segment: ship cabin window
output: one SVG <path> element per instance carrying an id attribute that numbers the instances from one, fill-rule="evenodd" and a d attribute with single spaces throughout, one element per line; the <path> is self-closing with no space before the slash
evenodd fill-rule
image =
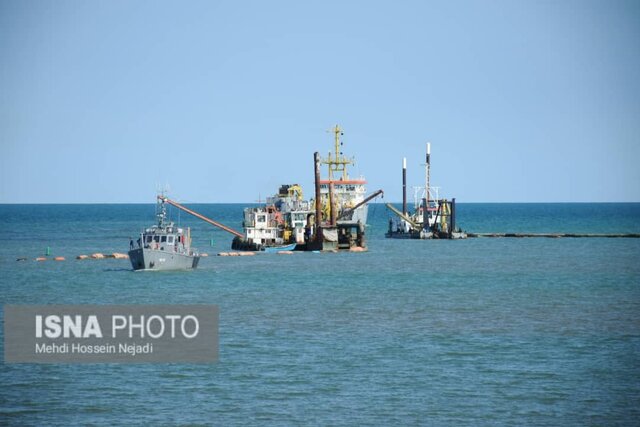
<path id="1" fill-rule="evenodd" d="M 258 215 L 257 218 L 257 222 L 266 222 L 266 215 Z"/>
<path id="2" fill-rule="evenodd" d="M 169 244 L 173 244 L 174 242 L 174 236 L 167 236 L 167 243 Z"/>
<path id="3" fill-rule="evenodd" d="M 155 242 L 159 242 L 159 240 L 160 236 L 156 235 L 157 236 L 153 236 L 153 238 Z"/>
<path id="4" fill-rule="evenodd" d="M 151 243 L 153 239 L 153 236 L 146 236 L 146 243 Z"/>
<path id="5" fill-rule="evenodd" d="M 353 185 L 348 185 L 346 188 L 347 191 L 355 191 L 355 186 Z"/>
<path id="6" fill-rule="evenodd" d="M 167 239 L 167 237 L 168 236 L 165 235 L 161 236 L 161 241 L 162 243 L 166 243 Z"/>

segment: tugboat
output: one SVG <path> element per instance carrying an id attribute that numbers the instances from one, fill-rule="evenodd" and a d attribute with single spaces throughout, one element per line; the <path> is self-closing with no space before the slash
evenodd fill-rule
<path id="1" fill-rule="evenodd" d="M 129 242 L 131 249 L 128 253 L 132 266 L 134 270 L 165 270 L 196 269 L 200 258 L 198 251 L 191 247 L 190 228 L 185 234 L 184 229 L 175 226 L 173 222 L 167 221 L 166 204 L 168 200 L 163 196 L 158 196 L 156 211 L 157 224 L 144 230 L 138 239 L 136 248 L 133 241 Z"/>

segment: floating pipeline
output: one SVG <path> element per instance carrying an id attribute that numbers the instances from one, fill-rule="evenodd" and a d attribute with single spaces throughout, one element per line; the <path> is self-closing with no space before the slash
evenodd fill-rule
<path id="1" fill-rule="evenodd" d="M 254 252 L 221 252 L 216 255 L 220 256 L 255 256 L 256 253 Z"/>
<path id="2" fill-rule="evenodd" d="M 126 254 L 121 253 L 103 254 L 99 253 L 95 253 L 91 255 L 79 255 L 75 257 L 76 260 L 99 259 L 127 259 L 130 257 Z M 41 262 L 49 260 L 58 261 L 65 261 L 66 258 L 62 256 L 50 257 L 42 256 L 35 258 L 35 261 Z M 26 261 L 29 259 L 26 257 L 18 257 L 15 261 Z"/>
<path id="3" fill-rule="evenodd" d="M 264 253 L 265 252 L 219 252 L 216 256 L 223 257 L 251 256 Z M 348 252 L 354 252 L 356 253 L 369 251 L 365 248 L 357 246 L 350 248 Z M 299 252 L 294 251 L 281 250 L 281 251 L 274 252 L 278 255 L 293 255 Z M 335 250 L 330 251 L 315 251 L 315 253 L 338 253 L 344 251 Z"/>
<path id="4" fill-rule="evenodd" d="M 625 233 L 603 234 L 581 233 L 467 233 L 467 236 L 471 238 L 539 238 L 541 237 L 546 238 L 640 238 L 640 233 Z"/>

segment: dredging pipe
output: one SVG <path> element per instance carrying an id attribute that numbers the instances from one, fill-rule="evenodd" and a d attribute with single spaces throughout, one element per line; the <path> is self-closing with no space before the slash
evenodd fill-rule
<path id="1" fill-rule="evenodd" d="M 409 216 L 404 214 L 393 206 L 392 204 L 388 203 L 387 202 L 386 207 L 405 221 L 415 230 L 417 230 L 421 227 L 413 221 L 408 217 Z"/>
<path id="2" fill-rule="evenodd" d="M 171 205 L 196 217 L 206 222 L 219 228 L 236 236 L 243 239 L 244 235 L 237 231 L 218 222 L 204 216 L 168 198 L 158 194 L 158 199 L 163 202 Z"/>

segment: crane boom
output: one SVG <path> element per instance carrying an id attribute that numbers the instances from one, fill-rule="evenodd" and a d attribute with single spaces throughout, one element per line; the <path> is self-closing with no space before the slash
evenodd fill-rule
<path id="1" fill-rule="evenodd" d="M 371 200 L 383 193 L 383 192 L 382 188 L 369 196 L 351 208 L 344 211 L 343 212 L 338 219 L 346 218 L 347 217 L 353 212 L 361 206 L 367 203 Z"/>
<path id="2" fill-rule="evenodd" d="M 243 234 L 237 231 L 218 222 L 204 216 L 168 198 L 158 194 L 158 199 L 190 214 L 202 220 L 223 230 L 241 238 L 245 238 Z"/>
<path id="3" fill-rule="evenodd" d="M 393 206 L 392 204 L 388 203 L 385 206 L 402 219 L 408 223 L 415 229 L 420 229 L 420 226 L 413 221 L 408 216 L 404 214 Z"/>

